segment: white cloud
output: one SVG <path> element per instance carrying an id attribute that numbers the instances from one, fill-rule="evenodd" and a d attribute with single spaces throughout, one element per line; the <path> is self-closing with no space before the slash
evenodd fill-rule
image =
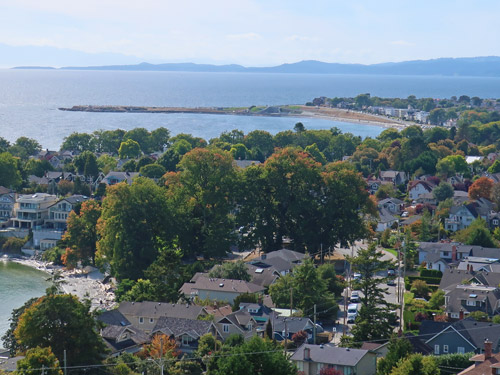
<path id="1" fill-rule="evenodd" d="M 389 44 L 397 46 L 407 46 L 407 47 L 411 46 L 415 46 L 415 44 L 404 40 L 398 40 L 394 41 L 391 41 Z"/>
<path id="2" fill-rule="evenodd" d="M 232 34 L 226 35 L 226 38 L 230 40 L 244 40 L 253 41 L 258 40 L 262 38 L 260 34 L 251 32 L 250 33 L 234 34 Z"/>
<path id="3" fill-rule="evenodd" d="M 319 41 L 319 38 L 317 37 L 313 37 L 297 35 L 293 35 L 286 37 L 287 42 L 288 41 L 297 42 L 315 42 Z"/>

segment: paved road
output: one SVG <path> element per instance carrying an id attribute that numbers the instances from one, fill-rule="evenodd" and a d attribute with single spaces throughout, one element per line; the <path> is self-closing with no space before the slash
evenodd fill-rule
<path id="1" fill-rule="evenodd" d="M 343 326 L 345 313 L 344 308 L 344 303 L 343 299 L 339 301 L 339 310 L 337 318 L 339 324 L 335 327 L 336 329 L 332 342 L 338 344 L 345 328 L 345 333 L 349 335 L 353 324 L 346 324 L 346 327 Z M 390 303 L 397 304 L 399 303 L 397 296 L 397 283 L 401 282 L 404 288 L 402 276 L 396 279 L 396 286 L 384 286 L 389 290 L 385 300 Z M 344 248 L 336 248 L 335 251 L 337 251 L 345 256 L 356 256 L 359 249 L 362 248 L 366 248 L 367 244 L 359 241 L 351 248 L 346 249 Z M 379 249 L 384 253 L 383 260 L 390 260 L 396 263 L 397 261 L 397 257 L 381 248 Z M 384 271 L 377 277 L 384 277 L 388 274 Z M 350 296 L 350 288 L 346 291 Z M 399 317 L 399 308 L 397 311 Z"/>

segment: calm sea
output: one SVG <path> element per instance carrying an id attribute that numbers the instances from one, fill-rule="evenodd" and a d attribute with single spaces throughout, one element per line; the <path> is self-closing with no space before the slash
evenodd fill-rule
<path id="1" fill-rule="evenodd" d="M 0 338 L 9 327 L 9 319 L 11 315 L 12 309 L 22 306 L 27 300 L 33 297 L 37 297 L 43 295 L 49 284 L 45 281 L 49 276 L 45 273 L 17 263 L 0 260 Z M 0 348 L 2 344 L 0 340 Z"/>
<path id="2" fill-rule="evenodd" d="M 215 137 L 225 130 L 240 129 L 246 133 L 255 129 L 264 129 L 273 133 L 292 128 L 297 121 L 302 121 L 308 129 L 327 129 L 334 126 L 361 136 L 377 136 L 382 128 L 316 119 L 273 118 L 187 114 L 116 114 L 64 112 L 57 108 L 88 104 L 99 105 L 179 106 L 191 107 L 302 104 L 319 96 L 336 97 L 351 97 L 363 93 L 386 97 L 406 97 L 413 94 L 419 97 L 444 98 L 463 94 L 488 98 L 500 96 L 500 78 L 453 77 L 376 76 L 292 74 L 154 72 L 17 70 L 0 70 L 0 136 L 12 141 L 21 136 L 27 136 L 37 139 L 45 148 L 58 149 L 64 137 L 75 131 L 90 132 L 99 129 L 129 129 L 140 126 L 151 130 L 160 126 L 168 127 L 174 134 L 185 132 L 208 139 Z"/>

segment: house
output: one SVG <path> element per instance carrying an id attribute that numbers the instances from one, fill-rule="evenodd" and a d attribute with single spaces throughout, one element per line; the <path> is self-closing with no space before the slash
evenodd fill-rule
<path id="1" fill-rule="evenodd" d="M 259 326 L 265 326 L 269 320 L 275 319 L 279 315 L 275 311 L 261 303 L 250 303 L 240 302 L 240 311 L 244 311 L 250 314 Z"/>
<path id="2" fill-rule="evenodd" d="M 433 354 L 438 355 L 473 352 L 479 354 L 481 353 L 485 339 L 490 338 L 494 341 L 492 350 L 496 353 L 500 350 L 500 324 L 496 324 L 488 322 L 478 322 L 472 319 L 464 319 L 453 323 L 445 322 L 423 321 L 420 326 L 419 335 L 420 339 L 433 349 Z"/>
<path id="3" fill-rule="evenodd" d="M 426 263 L 428 269 L 433 269 L 443 271 L 447 268 L 452 266 L 456 266 L 467 257 L 476 257 L 496 259 L 500 257 L 500 249 L 492 248 L 484 248 L 480 246 L 471 245 L 467 245 L 459 243 L 443 243 L 421 242 L 418 247 L 419 259 L 419 264 Z"/>
<path id="4" fill-rule="evenodd" d="M 478 354 L 470 358 L 470 361 L 474 362 L 474 364 L 457 374 L 459 375 L 475 375 L 496 374 L 500 374 L 500 354 L 493 354 L 492 349 L 492 343 L 488 338 L 484 343 L 484 354 Z"/>
<path id="5" fill-rule="evenodd" d="M 210 305 L 204 307 L 207 312 L 207 314 L 214 316 L 214 320 L 217 320 L 232 313 L 232 309 L 231 305 L 217 306 L 217 304 L 214 304 L 214 306 L 210 306 Z"/>
<path id="6" fill-rule="evenodd" d="M 435 187 L 435 185 L 429 181 L 419 180 L 412 180 L 408 185 L 408 195 L 411 200 L 417 200 L 420 196 L 424 194 L 431 193 L 432 191 Z"/>
<path id="7" fill-rule="evenodd" d="M 326 368 L 332 368 L 337 370 L 343 374 L 353 374 L 374 375 L 376 372 L 376 363 L 377 357 L 376 353 L 367 350 L 335 347 L 327 345 L 320 345 L 302 344 L 290 358 L 290 359 L 304 375 L 316 375 L 320 373 L 321 369 Z"/>
<path id="8" fill-rule="evenodd" d="M 131 185 L 134 178 L 138 176 L 140 174 L 137 172 L 125 172 L 111 171 L 102 179 L 102 183 L 104 183 L 107 185 L 112 185 L 125 181 L 127 184 Z"/>
<path id="9" fill-rule="evenodd" d="M 399 215 L 403 211 L 404 207 L 404 203 L 401 199 L 393 198 L 389 197 L 389 198 L 382 199 L 382 200 L 378 202 L 378 207 L 381 208 L 385 208 L 389 213 Z"/>
<path id="10" fill-rule="evenodd" d="M 14 207 L 16 200 L 17 194 L 9 189 L 8 189 L 0 185 L 0 226 L 3 227 L 7 226 L 10 219 L 13 215 Z"/>
<path id="11" fill-rule="evenodd" d="M 120 314 L 122 314 L 132 326 L 137 327 L 148 333 L 152 331 L 161 317 L 176 318 L 184 318 L 194 320 L 207 315 L 207 313 L 204 307 L 195 305 L 152 302 L 148 301 L 142 302 L 134 302 L 122 301 L 117 309 Z"/>
<path id="12" fill-rule="evenodd" d="M 387 181 L 391 182 L 394 186 L 396 186 L 404 184 L 408 181 L 408 177 L 406 173 L 401 171 L 398 171 L 388 170 L 386 171 L 382 171 L 379 173 L 379 177 L 381 181 Z"/>
<path id="13" fill-rule="evenodd" d="M 138 328 L 130 326 L 109 325 L 101 330 L 100 334 L 105 344 L 111 352 L 111 356 L 114 357 L 126 352 L 127 353 L 137 353 L 142 349 L 143 345 L 148 343 L 151 341 L 150 336 Z"/>
<path id="14" fill-rule="evenodd" d="M 234 160 L 233 163 L 233 165 L 239 168 L 244 169 L 248 167 L 253 165 L 257 165 L 261 164 L 261 162 L 257 160 Z"/>
<path id="15" fill-rule="evenodd" d="M 265 289 L 264 287 L 248 282 L 240 280 L 227 279 L 211 278 L 200 274 L 193 282 L 184 283 L 180 290 L 186 297 L 191 298 L 197 297 L 203 300 L 207 299 L 211 300 L 228 302 L 228 303 L 233 304 L 236 297 L 245 293 L 263 293 Z"/>
<path id="16" fill-rule="evenodd" d="M 245 264 L 248 273 L 251 277 L 251 282 L 260 286 L 267 287 L 274 283 L 281 275 L 281 274 L 275 267 L 271 266 L 262 268 L 254 264 L 247 263 Z"/>
<path id="17" fill-rule="evenodd" d="M 498 285 L 492 286 L 460 284 L 446 291 L 445 292 L 445 312 L 450 318 L 459 319 L 468 315 L 473 312 L 478 311 L 485 312 L 488 316 L 492 316 L 500 312 L 500 290 Z"/>
<path id="18" fill-rule="evenodd" d="M 448 218 L 445 219 L 445 226 L 446 230 L 454 231 L 461 230 L 468 227 L 476 218 L 480 217 L 488 221 L 488 217 L 492 212 L 494 205 L 492 202 L 484 198 L 480 198 L 474 202 L 464 205 L 451 207 Z"/>
<path id="19" fill-rule="evenodd" d="M 377 226 L 376 231 L 378 232 L 382 232 L 388 228 L 390 228 L 399 221 L 398 220 L 395 216 L 394 216 L 386 209 L 382 207 L 381 209 L 379 206 L 378 211 L 379 217 L 377 221 Z"/>
<path id="20" fill-rule="evenodd" d="M 277 316 L 272 320 L 273 327 L 273 331 L 274 339 L 278 341 L 282 341 L 286 339 L 291 340 L 294 334 L 300 331 L 304 331 L 308 333 L 308 341 L 312 341 L 313 338 L 314 324 L 309 318 L 305 317 L 293 317 Z M 317 326 L 316 334 L 324 331 L 320 326 Z"/>
<path id="21" fill-rule="evenodd" d="M 48 218 L 48 208 L 54 204 L 57 200 L 57 196 L 44 193 L 37 193 L 32 195 L 21 195 L 18 197 L 14 206 L 14 214 L 12 218 L 13 227 L 27 229 L 34 229 L 44 224 L 44 220 Z"/>
<path id="22" fill-rule="evenodd" d="M 72 195 L 72 196 L 64 198 L 49 207 L 49 212 L 48 217 L 45 221 L 44 227 L 61 231 L 65 231 L 67 226 L 67 221 L 69 213 L 75 208 L 75 206 L 89 199 L 87 196 L 79 195 Z"/>
<path id="23" fill-rule="evenodd" d="M 500 284 L 500 272 L 492 272 L 485 270 L 485 266 L 481 266 L 482 263 L 470 262 L 467 261 L 471 258 L 477 259 L 474 257 L 469 257 L 465 261 L 461 262 L 457 268 L 451 268 L 444 270 L 440 283 L 439 288 L 445 292 L 454 289 L 457 285 L 464 284 L 474 286 L 478 285 L 487 286 L 496 286 Z M 496 259 L 497 266 L 500 266 L 500 264 Z M 491 264 L 486 264 L 486 266 L 491 266 Z M 468 267 L 465 269 L 462 267 Z"/>
<path id="24" fill-rule="evenodd" d="M 198 342 L 201 336 L 207 334 L 211 334 L 217 337 L 217 330 L 213 322 L 209 321 L 188 319 L 182 318 L 160 317 L 157 322 L 152 332 L 153 335 L 158 334 L 164 334 L 176 341 L 179 350 L 183 353 L 189 354 L 194 352 L 198 347 Z"/>
<path id="25" fill-rule="evenodd" d="M 367 189 L 371 195 L 375 194 L 382 185 L 392 185 L 392 182 L 390 181 L 383 181 L 376 179 L 368 179 L 367 182 Z"/>
<path id="26" fill-rule="evenodd" d="M 306 256 L 305 254 L 286 249 L 281 249 L 268 253 L 262 254 L 259 259 L 254 259 L 247 262 L 258 269 L 262 269 L 273 268 L 273 272 L 275 271 L 279 273 L 279 275 L 285 275 L 291 272 L 294 267 L 302 263 L 302 262 Z"/>
<path id="27" fill-rule="evenodd" d="M 226 340 L 231 334 L 238 334 L 242 336 L 246 339 L 249 339 L 257 334 L 258 327 L 258 323 L 251 314 L 244 310 L 239 310 L 221 318 L 217 320 L 215 324 L 222 340 Z"/>

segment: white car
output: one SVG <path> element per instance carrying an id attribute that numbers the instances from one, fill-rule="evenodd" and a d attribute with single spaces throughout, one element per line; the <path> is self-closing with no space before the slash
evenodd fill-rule
<path id="1" fill-rule="evenodd" d="M 350 299 L 351 304 L 352 303 L 358 303 L 360 302 L 360 298 L 359 291 L 355 291 L 357 290 L 353 291 L 352 291 Z"/>

